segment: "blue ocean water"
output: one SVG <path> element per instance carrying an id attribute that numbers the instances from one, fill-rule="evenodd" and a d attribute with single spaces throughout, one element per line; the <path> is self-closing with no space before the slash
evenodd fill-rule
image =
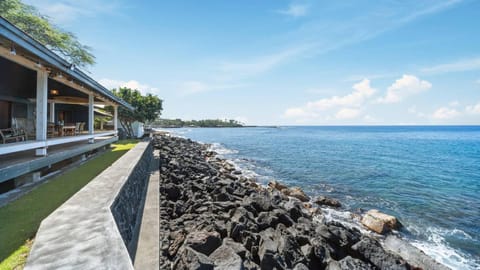
<path id="1" fill-rule="evenodd" d="M 445 264 L 455 269 L 480 269 L 480 126 L 381 126 L 325 127 L 312 127 L 200 128 L 174 130 L 180 135 L 206 143 L 213 143 L 226 157 L 234 160 L 242 167 L 256 172 L 264 183 L 273 178 L 291 185 L 300 186 L 312 196 L 321 194 L 340 199 L 348 211 L 376 208 L 397 216 L 405 227 L 401 233 L 418 247 Z"/>

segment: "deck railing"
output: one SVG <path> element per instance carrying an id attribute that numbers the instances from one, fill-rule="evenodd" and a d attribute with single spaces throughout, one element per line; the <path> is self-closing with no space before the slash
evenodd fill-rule
<path id="1" fill-rule="evenodd" d="M 93 134 L 78 135 L 74 136 L 69 136 L 50 138 L 46 140 L 42 141 L 34 140 L 30 140 L 19 142 L 3 144 L 0 144 L 0 155 L 8 154 L 23 151 L 36 149 L 41 148 L 46 148 L 50 146 L 69 143 L 88 140 L 94 139 L 100 137 L 113 136 L 117 136 L 117 131 L 113 130 L 109 131 L 98 132 Z"/>

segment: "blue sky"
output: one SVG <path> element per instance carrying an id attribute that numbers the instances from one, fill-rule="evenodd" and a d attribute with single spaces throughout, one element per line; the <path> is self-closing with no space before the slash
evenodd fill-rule
<path id="1" fill-rule="evenodd" d="M 108 87 L 128 86 L 160 96 L 164 101 L 164 117 L 191 119 L 216 118 L 233 118 L 249 124 L 293 125 L 410 124 L 480 124 L 480 1 L 453 0 L 445 1 L 422 0 L 382 1 L 287 1 L 280 0 L 203 1 L 43 0 L 27 0 L 61 27 L 76 34 L 82 42 L 92 47 L 98 63 L 89 69 L 90 75 Z"/>

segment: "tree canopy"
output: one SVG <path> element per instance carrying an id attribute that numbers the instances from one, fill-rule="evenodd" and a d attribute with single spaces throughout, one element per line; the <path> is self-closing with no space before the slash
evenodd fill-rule
<path id="1" fill-rule="evenodd" d="M 158 119 L 152 123 L 153 126 L 170 128 L 189 127 L 243 127 L 244 125 L 238 121 L 231 119 L 227 120 L 219 119 L 215 119 L 193 120 L 169 119 Z"/>
<path id="2" fill-rule="evenodd" d="M 163 101 L 155 95 L 149 94 L 143 95 L 137 90 L 124 87 L 120 87 L 119 89 L 113 89 L 112 92 L 117 96 L 121 98 L 133 106 L 136 109 L 133 111 L 128 110 L 122 107 L 119 107 L 118 114 L 119 119 L 122 126 L 129 136 L 132 137 L 133 135 L 133 130 L 131 124 L 136 121 L 143 122 L 150 122 L 158 119 L 161 114 L 162 108 L 163 110 L 162 103 Z"/>
<path id="3" fill-rule="evenodd" d="M 95 64 L 95 58 L 91 51 L 90 47 L 80 43 L 77 38 L 73 33 L 63 30 L 53 24 L 47 16 L 40 14 L 36 8 L 32 6 L 24 4 L 19 0 L 0 0 L 0 15 L 7 20 L 28 34 L 36 40 L 51 50 L 57 53 L 73 64 L 80 67 L 84 67 Z"/>

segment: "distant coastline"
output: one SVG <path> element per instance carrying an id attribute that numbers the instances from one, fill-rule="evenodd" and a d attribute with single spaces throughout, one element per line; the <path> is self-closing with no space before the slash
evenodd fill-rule
<path id="1" fill-rule="evenodd" d="M 253 126 L 247 126 L 240 122 L 236 120 L 232 119 L 215 119 L 193 120 L 171 119 L 160 119 L 150 124 L 152 128 L 198 128 L 202 127 L 213 128 L 226 128 L 226 127 L 230 128 L 235 127 L 235 128 L 240 127 L 255 127 Z"/>

